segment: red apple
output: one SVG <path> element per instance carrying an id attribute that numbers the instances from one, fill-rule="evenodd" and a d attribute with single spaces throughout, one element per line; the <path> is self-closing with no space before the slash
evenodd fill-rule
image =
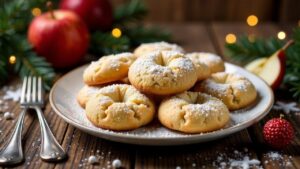
<path id="1" fill-rule="evenodd" d="M 79 62 L 85 54 L 87 50 L 89 41 L 89 33 L 87 28 L 83 21 L 74 13 L 70 11 L 62 10 L 56 10 L 54 11 L 48 12 L 34 18 L 29 27 L 28 32 L 28 40 L 33 46 L 37 53 L 38 54 L 44 57 L 55 67 L 60 68 L 72 66 Z"/>
<path id="2" fill-rule="evenodd" d="M 286 50 L 288 46 L 292 44 L 292 41 L 287 43 L 284 47 L 280 49 L 271 56 L 272 57 L 266 58 L 261 58 L 253 61 L 246 65 L 245 68 L 250 71 L 262 78 L 264 80 L 274 89 L 278 88 L 283 80 L 285 73 L 285 67 L 286 60 L 284 51 Z"/>
<path id="3" fill-rule="evenodd" d="M 60 9 L 62 9 L 71 10 L 77 14 L 82 18 L 89 28 L 89 29 L 96 30 L 105 30 L 111 27 L 113 20 L 113 12 L 112 7 L 109 1 L 107 0 L 61 0 L 60 4 L 59 5 Z"/>

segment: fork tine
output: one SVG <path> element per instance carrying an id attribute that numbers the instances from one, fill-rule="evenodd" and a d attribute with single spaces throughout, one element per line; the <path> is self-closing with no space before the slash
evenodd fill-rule
<path id="1" fill-rule="evenodd" d="M 26 98 L 27 96 L 26 100 L 27 102 L 31 102 L 31 94 L 32 82 L 32 78 L 30 75 L 27 80 L 28 81 L 27 84 L 27 89 Z"/>
<path id="2" fill-rule="evenodd" d="M 32 91 L 32 101 L 35 102 L 36 102 L 37 98 L 36 91 L 37 93 L 37 80 L 35 75 L 32 80 L 32 85 L 33 83 L 32 88 L 33 86 Z"/>
<path id="3" fill-rule="evenodd" d="M 43 96 L 42 98 L 43 93 L 42 86 L 42 78 L 40 77 L 38 77 L 38 102 L 43 102 Z"/>
<path id="4" fill-rule="evenodd" d="M 26 94 L 27 80 L 28 77 L 26 75 L 23 80 L 22 89 L 21 94 L 21 98 L 20 102 L 22 105 L 25 101 Z"/>

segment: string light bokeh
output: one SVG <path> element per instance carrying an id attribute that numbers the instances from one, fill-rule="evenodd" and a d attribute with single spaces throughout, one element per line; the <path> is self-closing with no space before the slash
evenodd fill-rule
<path id="1" fill-rule="evenodd" d="M 33 8 L 32 11 L 31 11 L 33 16 L 40 16 L 42 12 L 40 8 Z"/>
<path id="2" fill-rule="evenodd" d="M 122 36 L 122 32 L 121 29 L 117 28 L 114 28 L 112 31 L 112 36 L 116 38 L 118 38 Z"/>
<path id="3" fill-rule="evenodd" d="M 16 56 L 12 55 L 9 57 L 9 63 L 11 64 L 15 64 L 16 62 Z"/>
<path id="4" fill-rule="evenodd" d="M 226 43 L 232 44 L 236 42 L 236 35 L 232 33 L 230 33 L 226 35 L 225 39 Z"/>
<path id="5" fill-rule="evenodd" d="M 256 26 L 258 24 L 259 20 L 257 16 L 255 15 L 251 15 L 247 17 L 246 21 L 249 26 Z"/>
<path id="6" fill-rule="evenodd" d="M 277 35 L 278 39 L 283 40 L 286 38 L 286 33 L 284 31 L 280 31 L 280 33 L 279 31 Z"/>

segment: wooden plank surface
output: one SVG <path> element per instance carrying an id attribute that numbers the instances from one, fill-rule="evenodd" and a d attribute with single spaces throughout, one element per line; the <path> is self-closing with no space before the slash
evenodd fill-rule
<path id="1" fill-rule="evenodd" d="M 45 109 L 45 116 L 55 136 L 68 153 L 68 159 L 60 163 L 48 163 L 40 160 L 39 156 L 40 132 L 39 125 L 34 112 L 30 112 L 26 117 L 24 131 L 24 144 L 26 159 L 21 165 L 9 167 L 10 168 L 81 168 L 112 168 L 111 164 L 114 159 L 121 159 L 123 168 L 174 168 L 178 167 L 185 168 L 214 168 L 223 167 L 228 168 L 230 159 L 235 159 L 242 160 L 243 157 L 247 156 L 251 159 L 256 159 L 260 160 L 265 168 L 300 168 L 299 145 L 300 141 L 299 132 L 300 115 L 292 114 L 286 117 L 293 123 L 297 132 L 297 136 L 292 145 L 283 151 L 278 152 L 282 157 L 277 159 L 270 158 L 269 153 L 275 151 L 264 145 L 261 133 L 264 122 L 271 117 L 277 116 L 283 111 L 278 111 L 272 110 L 270 114 L 259 123 L 248 129 L 219 140 L 206 143 L 183 146 L 161 147 L 137 146 L 118 143 L 104 140 L 85 133 L 69 125 L 55 114 L 48 103 Z M 214 52 L 224 56 L 224 39 L 227 33 L 234 33 L 238 35 L 245 33 L 254 33 L 260 36 L 274 36 L 280 30 L 290 31 L 290 27 L 281 27 L 270 23 L 264 24 L 254 28 L 249 28 L 243 23 L 214 23 L 210 25 L 200 24 L 195 23 L 182 25 L 178 24 L 170 25 L 160 25 L 164 28 L 170 30 L 173 34 L 175 41 L 184 47 L 187 52 L 196 51 L 201 51 Z M 14 126 L 14 121 L 3 120 L 3 113 L 0 113 L 0 129 L 2 133 L 0 136 L 0 148 L 10 134 Z M 15 102 L 9 101 L 9 111 L 14 113 L 16 118 L 20 110 L 19 105 Z M 86 160 L 91 155 L 96 155 L 100 160 L 98 164 L 94 165 L 89 165 Z M 292 101 L 289 96 L 284 97 L 280 97 L 280 101 Z M 18 81 L 13 81 L 12 84 L 18 84 Z"/>

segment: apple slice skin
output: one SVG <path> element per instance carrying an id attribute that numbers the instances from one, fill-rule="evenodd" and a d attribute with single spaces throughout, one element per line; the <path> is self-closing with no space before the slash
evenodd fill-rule
<path id="1" fill-rule="evenodd" d="M 281 65 L 281 69 L 279 75 L 275 81 L 271 86 L 272 89 L 274 90 L 278 88 L 282 82 L 285 74 L 286 68 L 286 59 L 285 54 L 283 50 L 282 50 L 278 52 L 278 57 L 280 61 Z"/>
<path id="2" fill-rule="evenodd" d="M 28 32 L 28 40 L 33 46 L 38 55 L 45 57 L 53 66 L 57 68 L 61 68 L 73 66 L 79 62 L 85 54 L 87 50 L 89 42 L 89 33 L 87 28 L 83 21 L 74 13 L 70 11 L 62 10 L 57 10 L 53 11 L 55 18 L 51 17 L 51 14 L 48 12 L 34 18 L 29 27 Z"/>

